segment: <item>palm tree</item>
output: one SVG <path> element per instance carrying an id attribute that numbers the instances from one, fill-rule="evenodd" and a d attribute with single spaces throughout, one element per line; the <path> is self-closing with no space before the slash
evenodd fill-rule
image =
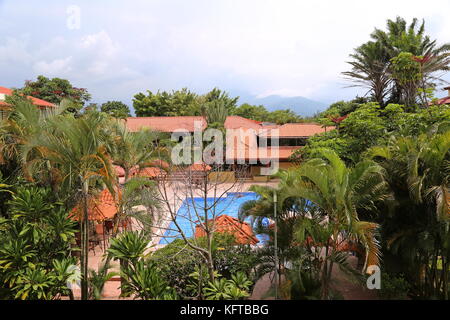
<path id="1" fill-rule="evenodd" d="M 354 82 L 356 86 L 361 86 L 369 89 L 369 93 L 373 96 L 371 97 L 383 107 L 385 104 L 385 99 L 389 92 L 392 81 L 388 70 L 389 60 L 389 56 L 383 46 L 378 42 L 370 41 L 355 49 L 355 53 L 349 56 L 354 60 L 348 62 L 352 67 L 352 71 L 343 72 L 343 75 L 349 80 Z"/>
<path id="2" fill-rule="evenodd" d="M 159 143 L 159 141 L 162 137 L 160 133 L 154 131 L 143 129 L 137 132 L 130 132 L 124 124 L 120 120 L 116 120 L 111 127 L 109 147 L 109 151 L 113 159 L 114 164 L 123 168 L 125 172 L 125 183 L 130 179 L 132 170 L 141 169 L 147 167 L 154 166 L 155 161 L 168 160 L 167 151 Z"/>
<path id="3" fill-rule="evenodd" d="M 443 82 L 441 78 L 444 72 L 449 70 L 450 56 L 450 43 L 446 43 L 442 45 L 438 45 L 436 40 L 431 40 L 431 38 L 425 34 L 425 24 L 424 20 L 419 26 L 419 22 L 416 18 L 408 25 L 404 18 L 398 17 L 396 19 L 387 21 L 387 31 L 376 29 L 371 35 L 372 40 L 355 49 L 355 53 L 350 56 L 354 61 L 347 62 L 352 66 L 352 70 L 343 73 L 349 80 L 354 81 L 356 85 L 369 88 L 376 101 L 383 105 L 387 103 L 399 103 L 402 99 L 402 88 L 398 81 L 393 79 L 391 67 L 391 60 L 402 53 L 409 53 L 421 60 L 423 62 L 421 66 L 421 78 L 416 87 L 421 87 L 422 89 L 433 88 L 438 84 Z M 390 93 L 388 101 L 383 100 Z"/>
<path id="4" fill-rule="evenodd" d="M 383 217 L 382 224 L 387 250 L 401 260 L 400 265 L 411 266 L 409 273 L 413 273 L 419 294 L 428 297 L 441 297 L 448 300 L 448 283 L 450 260 L 450 205 L 449 177 L 450 173 L 450 131 L 447 124 L 443 123 L 432 128 L 429 133 L 414 137 L 392 137 L 386 146 L 371 148 L 368 153 L 370 157 L 378 159 L 387 172 L 386 178 L 395 194 L 396 204 L 393 214 Z M 439 260 L 441 264 L 440 276 L 438 271 Z"/>
<path id="5" fill-rule="evenodd" d="M 366 252 L 364 268 L 371 265 L 378 265 L 380 252 L 375 235 L 378 224 L 359 220 L 358 211 L 375 209 L 377 202 L 387 199 L 387 185 L 384 180 L 382 167 L 371 161 L 362 161 L 352 168 L 348 168 L 334 151 L 326 149 L 316 149 L 318 158 L 309 160 L 297 168 L 280 173 L 281 183 L 280 187 L 284 190 L 280 198 L 281 203 L 290 198 L 301 198 L 309 200 L 313 205 L 318 207 L 325 214 L 325 218 L 314 224 L 309 229 L 305 224 L 305 218 L 298 226 L 297 241 L 308 241 L 307 235 L 311 236 L 313 241 L 324 246 L 326 260 L 323 264 L 321 273 L 322 285 L 322 297 L 326 299 L 329 295 L 329 284 L 334 263 L 343 264 L 345 260 L 341 252 L 341 247 L 345 241 L 351 241 L 363 245 Z M 319 235 L 314 239 L 315 234 Z"/>
<path id="6" fill-rule="evenodd" d="M 107 186 L 111 193 L 115 194 L 114 184 L 116 180 L 112 168 L 112 162 L 107 152 L 107 147 L 105 143 L 108 139 L 108 117 L 100 113 L 90 112 L 79 118 L 71 116 L 60 116 L 49 119 L 47 129 L 29 138 L 25 145 L 22 156 L 25 161 L 42 162 L 49 162 L 60 178 L 60 192 L 68 194 L 73 203 L 80 203 L 82 208 L 81 222 L 82 252 L 81 256 L 82 290 L 82 299 L 88 299 L 88 248 L 89 226 L 88 207 L 89 199 L 100 182 Z M 30 159 L 30 154 L 34 154 L 34 159 Z"/>
<path id="7" fill-rule="evenodd" d="M 20 175 L 20 168 L 23 164 L 21 161 L 21 152 L 24 145 L 30 137 L 39 133 L 45 125 L 45 119 L 37 107 L 29 101 L 19 96 L 8 97 L 8 103 L 13 106 L 6 121 L 2 121 L 0 124 L 0 163 L 5 164 L 14 172 L 10 172 L 16 175 Z"/>
<path id="8" fill-rule="evenodd" d="M 223 129 L 224 127 L 225 122 L 228 115 L 228 112 L 224 101 L 220 100 L 215 100 L 208 103 L 204 106 L 204 112 L 208 125 L 208 127 L 211 127 L 219 129 Z"/>
<path id="9" fill-rule="evenodd" d="M 277 252 L 279 259 L 278 265 L 276 267 L 279 277 L 285 274 L 284 265 L 293 260 L 300 258 L 303 249 L 295 245 L 295 226 L 298 219 L 302 216 L 310 209 L 307 202 L 302 199 L 296 198 L 290 198 L 283 202 L 274 203 L 274 193 L 279 199 L 285 191 L 283 187 L 275 188 L 268 186 L 262 186 L 254 185 L 249 190 L 255 192 L 259 195 L 258 199 L 245 202 L 240 208 L 239 213 L 239 218 L 243 220 L 250 218 L 251 224 L 257 234 L 264 234 L 268 235 L 270 240 L 267 246 L 259 251 L 259 256 L 260 262 L 257 268 L 257 278 L 273 271 L 275 261 L 274 254 L 275 250 L 274 245 L 274 230 L 272 224 L 268 224 L 268 219 L 277 223 Z M 274 211 L 274 205 L 277 205 L 277 219 L 275 222 Z"/>

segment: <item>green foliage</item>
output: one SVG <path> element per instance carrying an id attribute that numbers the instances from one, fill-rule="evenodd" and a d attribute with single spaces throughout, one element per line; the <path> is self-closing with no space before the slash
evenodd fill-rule
<path id="1" fill-rule="evenodd" d="M 182 239 L 177 239 L 169 244 L 153 253 L 150 259 L 155 262 L 161 271 L 163 278 L 167 280 L 171 287 L 175 288 L 179 295 L 184 296 L 198 295 L 198 290 L 192 288 L 192 275 L 199 272 L 199 267 L 204 274 L 207 269 L 204 265 L 204 259 L 198 252 L 188 247 Z M 225 278 L 231 279 L 232 275 L 241 272 L 245 273 L 247 277 L 254 277 L 254 269 L 258 260 L 254 251 L 249 246 L 237 245 L 234 244 L 234 237 L 224 234 L 215 234 L 213 240 L 213 257 L 215 270 Z M 199 246 L 206 247 L 206 243 L 203 238 L 198 241 Z M 205 274 L 202 281 L 204 286 L 210 277 Z M 198 283 L 193 286 L 198 286 Z"/>
<path id="2" fill-rule="evenodd" d="M 122 119 L 126 118 L 130 116 L 130 111 L 129 107 L 125 104 L 119 101 L 109 101 L 107 102 L 102 104 L 100 109 L 102 113 L 103 112 L 107 113 L 116 118 Z"/>
<path id="3" fill-rule="evenodd" d="M 382 211 L 379 217 L 382 227 L 385 251 L 396 258 L 396 263 L 412 285 L 412 292 L 417 296 L 428 298 L 434 297 L 448 300 L 448 277 L 449 273 L 450 245 L 449 193 L 450 133 L 448 122 L 432 126 L 428 133 L 424 133 L 417 136 L 392 136 L 385 145 L 371 148 L 368 152 L 368 156 L 378 160 L 386 171 L 386 178 L 394 195 L 396 200 L 390 210 Z M 438 266 L 439 256 L 446 266 L 440 270 Z"/>
<path id="4" fill-rule="evenodd" d="M 269 122 L 278 124 L 293 123 L 301 122 L 304 120 L 295 113 L 289 109 L 281 110 L 277 110 L 270 112 L 262 105 L 256 106 L 245 103 L 233 110 L 233 115 L 240 116 L 249 119 L 265 122 Z"/>
<path id="5" fill-rule="evenodd" d="M 66 285 L 67 281 L 75 277 L 76 272 L 73 267 L 76 263 L 75 259 L 69 258 L 71 251 L 71 244 L 74 239 L 75 223 L 68 218 L 67 211 L 57 202 L 52 201 L 49 190 L 32 187 L 28 188 L 20 187 L 15 193 L 12 200 L 8 202 L 9 217 L 3 220 L 0 226 L 0 281 L 7 289 L 3 293 L 5 298 L 34 299 L 53 299 L 61 295 L 72 295 Z"/>
<path id="6" fill-rule="evenodd" d="M 162 276 L 169 284 L 172 287 L 182 296 L 189 296 L 191 292 L 188 287 L 189 281 L 189 275 L 197 271 L 197 266 L 201 264 L 202 258 L 197 252 L 188 248 L 182 239 L 177 239 L 164 247 L 154 252 L 150 258 L 153 262 L 154 260 L 160 271 Z"/>
<path id="7" fill-rule="evenodd" d="M 209 92 L 204 95 L 201 99 L 203 103 L 207 105 L 211 103 L 221 103 L 228 114 L 233 114 L 237 105 L 237 103 L 239 99 L 239 97 L 237 97 L 231 98 L 228 93 L 217 88 L 214 88 Z"/>
<path id="8" fill-rule="evenodd" d="M 409 284 L 406 280 L 402 274 L 397 276 L 388 274 L 390 273 L 383 272 L 381 275 L 381 290 L 379 290 L 379 295 L 381 299 L 388 300 L 404 300 L 408 298 L 408 292 L 410 288 Z"/>
<path id="9" fill-rule="evenodd" d="M 203 289 L 205 298 L 208 300 L 241 300 L 246 298 L 250 295 L 249 292 L 250 288 L 252 285 L 252 281 L 248 280 L 248 279 L 245 273 L 239 272 L 239 273 L 232 275 L 232 279 L 227 279 L 223 277 L 218 277 L 212 282 L 208 282 L 208 285 Z"/>
<path id="10" fill-rule="evenodd" d="M 321 296 L 321 285 L 320 281 L 316 275 L 308 270 L 297 265 L 295 265 L 294 268 L 288 270 L 286 274 L 286 278 L 285 282 L 282 286 L 282 293 L 284 296 L 283 298 L 291 300 L 319 300 Z"/>
<path id="11" fill-rule="evenodd" d="M 115 272 L 107 272 L 110 267 L 109 261 L 101 264 L 98 270 L 94 270 L 90 269 L 89 272 L 89 295 L 90 299 L 101 300 L 102 296 L 103 289 L 106 282 L 115 276 L 120 274 Z"/>
<path id="12" fill-rule="evenodd" d="M 134 294 L 138 298 L 145 300 L 172 300 L 177 298 L 175 290 L 169 286 L 167 282 L 162 278 L 159 270 L 155 264 L 151 261 L 138 260 L 139 261 L 128 264 L 122 269 L 122 275 L 125 279 L 125 283 L 121 287 L 122 291 L 122 295 L 126 296 L 130 294 Z"/>
<path id="13" fill-rule="evenodd" d="M 115 259 L 136 262 L 145 255 L 144 254 L 150 241 L 148 235 L 143 231 L 126 231 L 121 233 L 115 238 L 111 239 L 110 246 L 107 251 L 109 255 Z"/>
<path id="14" fill-rule="evenodd" d="M 348 116 L 340 122 L 336 130 L 331 130 L 322 134 L 311 137 L 308 141 L 306 146 L 293 154 L 292 159 L 304 160 L 312 157 L 315 149 L 320 148 L 328 148 L 334 150 L 338 155 L 349 163 L 355 163 L 362 159 L 363 153 L 371 147 L 386 143 L 389 136 L 395 133 L 403 135 L 416 135 L 427 131 L 430 126 L 443 121 L 450 120 L 450 106 L 433 106 L 426 109 L 421 109 L 416 112 L 405 112 L 403 105 L 393 104 L 389 104 L 383 108 L 379 105 L 375 103 L 357 104 L 356 110 L 346 115 Z M 345 106 L 347 103 L 338 103 L 323 113 L 322 119 L 327 119 L 327 116 L 336 112 L 342 113 L 338 111 L 341 106 Z"/>
<path id="15" fill-rule="evenodd" d="M 286 110 L 276 110 L 269 113 L 266 121 L 278 124 L 292 123 L 301 122 L 302 118 L 289 109 L 284 109 Z"/>
<path id="16" fill-rule="evenodd" d="M 252 119 L 258 121 L 268 121 L 268 117 L 269 111 L 262 105 L 257 106 L 244 103 L 238 107 L 234 110 L 233 115 L 235 115 L 243 117 L 248 119 Z"/>
<path id="17" fill-rule="evenodd" d="M 165 91 L 154 93 L 148 90 L 146 95 L 142 93 L 139 93 L 134 96 L 133 105 L 135 112 L 138 117 L 151 116 L 176 116 L 197 115 L 201 115 L 201 106 L 198 95 L 190 91 L 186 88 L 181 89 L 183 90 L 168 92 Z"/>
<path id="18" fill-rule="evenodd" d="M 38 76 L 36 81 L 26 81 L 24 87 L 20 91 L 27 95 L 42 99 L 55 104 L 60 104 L 65 99 L 73 102 L 68 111 L 73 113 L 77 113 L 91 97 L 87 90 L 83 88 L 75 88 L 67 79 L 55 78 L 50 79 L 41 75 Z"/>
<path id="19" fill-rule="evenodd" d="M 219 100 L 215 100 L 210 102 L 206 104 L 205 109 L 206 120 L 208 124 L 208 127 L 212 128 L 223 129 L 224 127 L 225 122 L 228 115 L 228 112 L 225 104 L 224 101 Z"/>
<path id="20" fill-rule="evenodd" d="M 351 71 L 342 73 L 358 86 L 368 88 L 373 100 L 384 106 L 389 103 L 405 103 L 408 108 L 412 108 L 418 95 L 417 89 L 420 87 L 424 90 L 435 87 L 442 75 L 441 71 L 449 71 L 450 55 L 450 44 L 446 43 L 440 46 L 425 33 L 425 22 L 420 23 L 415 17 L 409 25 L 402 17 L 398 17 L 394 20 L 387 20 L 387 31 L 376 29 L 371 35 L 372 40 L 355 49 L 355 53 L 349 56 L 353 59 L 349 63 L 352 67 Z M 419 64 L 410 59 L 414 56 L 421 63 L 419 72 Z M 426 100 L 421 102 L 427 106 Z"/>
<path id="21" fill-rule="evenodd" d="M 420 63 L 412 59 L 415 57 L 412 53 L 406 52 L 401 52 L 399 55 L 391 59 L 393 76 L 401 85 L 407 85 L 408 83 L 417 81 L 421 77 L 420 68 Z"/>

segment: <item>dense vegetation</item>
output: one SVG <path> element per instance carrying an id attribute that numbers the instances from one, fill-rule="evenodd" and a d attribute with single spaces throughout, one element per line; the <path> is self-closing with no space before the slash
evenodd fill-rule
<path id="1" fill-rule="evenodd" d="M 212 105 L 219 103 L 224 105 L 227 115 L 235 115 L 259 121 L 276 123 L 281 124 L 293 122 L 300 122 L 302 118 L 289 109 L 272 111 L 268 111 L 263 105 L 256 106 L 245 103 L 239 106 L 237 104 L 240 97 L 230 97 L 227 93 L 215 88 L 209 92 L 203 95 L 199 95 L 190 91 L 186 87 L 181 90 L 169 92 L 164 91 L 155 93 L 148 91 L 147 95 L 140 93 L 134 96 L 133 104 L 137 117 L 150 116 L 196 116 L 205 115 L 208 108 Z"/>
<path id="2" fill-rule="evenodd" d="M 282 170 L 274 176 L 279 182 L 276 187 L 252 186 L 260 198 L 243 204 L 239 213 L 241 219 L 250 217 L 255 233 L 268 235 L 268 243 L 260 249 L 236 244 L 233 237 L 217 234 L 196 240 L 195 246 L 186 239 L 177 240 L 152 254 L 147 250 L 153 235 L 153 224 L 161 210 L 157 190 L 157 182 L 135 176 L 136 169 L 154 167 L 156 159 L 169 162 L 170 146 L 159 133 L 146 130 L 130 133 L 120 119 L 129 115 L 128 106 L 114 100 L 96 108 L 82 108 L 89 99 L 88 91 L 74 88 L 67 80 L 40 78 L 35 82 L 27 82 L 22 92 L 60 104 L 61 108 L 52 113 L 42 113 L 18 92 L 6 101 L 13 106 L 7 120 L 0 123 L 0 299 L 58 299 L 65 295 L 73 298 L 67 284 L 80 281 L 82 299 L 101 299 L 105 282 L 115 274 L 110 272 L 111 263 L 117 261 L 120 266 L 122 296 L 144 299 L 246 299 L 258 280 L 269 275 L 279 280 L 271 289 L 285 299 L 340 299 L 342 295 L 333 283 L 333 275 L 337 268 L 357 282 L 364 284 L 370 266 L 380 266 L 382 271 L 381 298 L 449 299 L 450 247 L 450 105 L 434 105 L 433 91 L 440 82 L 436 72 L 447 70 L 449 61 L 448 44 L 439 46 L 425 34 L 425 27 L 414 20 L 409 26 L 403 19 L 389 20 L 387 31 L 376 29 L 371 40 L 356 49 L 346 76 L 369 88 L 368 97 L 334 103 L 315 119 L 330 129 L 326 133 L 312 137 L 306 146 L 292 156 L 298 165 L 288 170 Z M 217 88 L 201 96 L 184 89 L 179 91 L 136 94 L 133 103 L 137 116 L 205 115 L 209 127 L 223 129 L 226 115 L 239 115 L 262 121 L 282 123 L 301 120 L 289 110 L 269 112 L 262 106 L 237 105 L 237 100 Z M 101 265 L 97 270 L 88 270 L 90 223 L 88 209 L 93 199 L 106 189 L 117 202 L 117 213 L 113 227 L 113 234 Z M 131 216 L 143 226 L 141 231 L 119 231 L 119 225 Z M 125 173 L 120 184 L 113 166 L 121 166 Z"/>

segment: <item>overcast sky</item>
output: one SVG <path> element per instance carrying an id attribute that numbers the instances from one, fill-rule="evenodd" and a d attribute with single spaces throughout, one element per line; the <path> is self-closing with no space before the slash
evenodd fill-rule
<path id="1" fill-rule="evenodd" d="M 368 40 L 374 27 L 384 28 L 386 19 L 399 15 L 409 20 L 414 17 L 425 18 L 428 33 L 441 43 L 450 41 L 450 0 L 380 0 L 376 1 L 346 0 L 337 1 L 231 0 L 149 0 L 117 1 L 113 0 L 83 1 L 49 1 L 0 0 L 0 86 L 20 87 L 26 79 L 35 79 L 38 74 L 69 79 L 75 86 L 88 88 L 95 103 L 115 99 L 130 103 L 133 95 L 140 91 L 180 89 L 185 86 L 201 94 L 216 86 L 236 94 L 302 96 L 327 103 L 355 97 L 357 89 L 347 87 L 339 72 L 349 69 L 345 62 L 353 48 Z M 80 12 L 79 25 L 76 13 Z"/>

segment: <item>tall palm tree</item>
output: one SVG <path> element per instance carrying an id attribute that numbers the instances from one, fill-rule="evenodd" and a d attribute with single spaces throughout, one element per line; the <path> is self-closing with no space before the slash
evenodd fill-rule
<path id="1" fill-rule="evenodd" d="M 30 161 L 29 155 L 33 153 L 36 157 L 31 161 L 48 161 L 57 172 L 60 179 L 60 191 L 66 193 L 73 199 L 73 203 L 81 203 L 82 210 L 81 223 L 81 243 L 82 247 L 81 262 L 82 284 L 82 299 L 88 299 L 88 256 L 89 226 L 88 207 L 89 199 L 100 182 L 107 186 L 111 193 L 115 194 L 114 184 L 116 180 L 112 167 L 112 162 L 107 152 L 107 148 L 105 143 L 108 139 L 108 132 L 106 128 L 109 123 L 107 116 L 100 113 L 90 112 L 79 118 L 71 116 L 60 116 L 48 120 L 48 128 L 37 135 L 30 137 L 24 147 L 23 159 Z"/>
<path id="2" fill-rule="evenodd" d="M 326 257 L 330 256 L 329 262 L 324 262 L 321 276 L 322 282 L 322 298 L 328 297 L 329 284 L 334 263 L 344 261 L 339 249 L 345 240 L 350 240 L 364 246 L 366 253 L 364 268 L 371 265 L 378 265 L 380 252 L 375 235 L 378 224 L 359 220 L 358 210 L 370 210 L 375 209 L 377 202 L 388 198 L 387 185 L 383 178 L 383 168 L 371 161 L 362 161 L 352 168 L 347 167 L 334 151 L 326 149 L 318 149 L 316 153 L 318 157 L 307 161 L 297 168 L 279 173 L 282 181 L 281 186 L 285 191 L 281 196 L 281 202 L 293 197 L 306 199 L 322 210 L 327 218 L 317 225 L 321 235 L 326 234 L 326 238 L 322 236 L 318 237 L 324 245 Z M 304 228 L 304 224 L 300 224 L 300 228 Z M 307 240 L 304 236 L 299 240 Z M 310 230 L 309 235 L 315 235 Z M 303 231 L 299 233 L 304 235 Z"/>
<path id="3" fill-rule="evenodd" d="M 279 259 L 278 265 L 276 267 L 279 276 L 285 275 L 286 270 L 282 267 L 291 261 L 299 259 L 303 249 L 296 245 L 295 228 L 298 219 L 311 209 L 303 199 L 295 198 L 290 198 L 282 203 L 273 201 L 275 193 L 279 199 L 285 191 L 283 188 L 275 188 L 268 186 L 261 186 L 255 185 L 250 188 L 250 191 L 256 192 L 259 196 L 257 200 L 251 200 L 244 203 L 239 210 L 239 218 L 243 220 L 250 218 L 251 223 L 257 234 L 265 234 L 269 236 L 269 243 L 267 247 L 260 250 L 259 255 L 260 259 L 260 263 L 257 269 L 257 278 L 273 271 L 275 261 L 274 256 L 274 232 L 273 225 L 268 224 L 268 219 L 277 223 L 277 252 Z M 274 207 L 277 206 L 277 218 L 275 222 Z"/>
<path id="4" fill-rule="evenodd" d="M 343 75 L 349 80 L 355 83 L 354 86 L 361 86 L 369 89 L 369 92 L 372 96 L 374 100 L 383 106 L 385 103 L 385 99 L 389 92 L 390 86 L 392 82 L 388 69 L 389 61 L 389 55 L 383 46 L 378 42 L 370 41 L 355 49 L 355 53 L 350 55 L 353 60 L 348 62 L 352 67 L 352 71 L 343 72 Z"/>
<path id="5" fill-rule="evenodd" d="M 131 176 L 130 174 L 132 170 L 137 168 L 141 169 L 150 166 L 154 166 L 155 161 L 168 160 L 168 153 L 159 143 L 159 141 L 162 137 L 160 133 L 154 131 L 143 129 L 137 132 L 130 132 L 124 124 L 120 120 L 116 120 L 113 124 L 111 128 L 110 136 L 109 151 L 113 159 L 114 164 L 123 168 L 125 172 L 125 183 L 129 180 Z"/>
<path id="6" fill-rule="evenodd" d="M 423 61 L 421 69 L 421 88 L 429 87 L 433 88 L 438 84 L 443 82 L 441 78 L 444 72 L 449 70 L 450 58 L 450 43 L 438 45 L 436 40 L 432 40 L 429 36 L 425 34 L 425 22 L 419 23 L 418 19 L 413 19 L 409 26 L 403 18 L 397 16 L 396 20 L 387 20 L 387 31 L 376 28 L 371 35 L 372 40 L 355 49 L 355 53 L 351 55 L 353 60 L 348 63 L 352 66 L 352 70 L 343 73 L 349 80 L 354 81 L 356 85 L 369 88 L 376 101 L 382 104 L 381 96 L 390 95 L 388 100 L 383 103 L 398 103 L 401 101 L 402 93 L 401 85 L 392 77 L 391 64 L 391 60 L 403 52 L 409 53 Z"/>
<path id="7" fill-rule="evenodd" d="M 0 122 L 0 163 L 6 165 L 16 172 L 10 172 L 16 175 L 20 175 L 20 169 L 22 165 L 21 160 L 21 152 L 24 145 L 31 136 L 36 135 L 42 130 L 45 125 L 45 115 L 40 112 L 38 108 L 29 101 L 19 96 L 14 95 L 8 98 L 8 102 L 11 106 L 11 110 L 8 117 L 5 121 Z"/>

